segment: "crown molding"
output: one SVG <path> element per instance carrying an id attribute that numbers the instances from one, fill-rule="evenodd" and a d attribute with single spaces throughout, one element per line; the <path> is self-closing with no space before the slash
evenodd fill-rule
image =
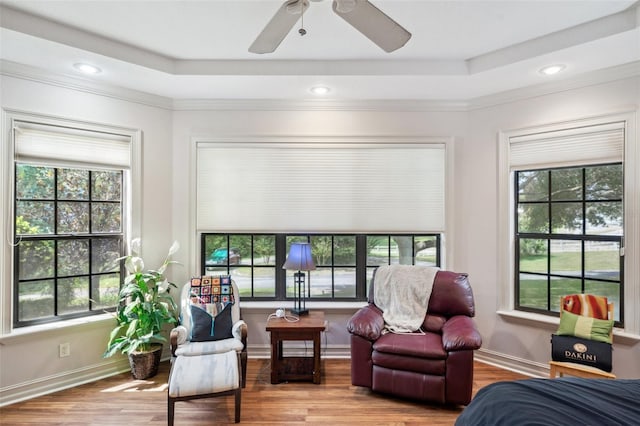
<path id="1" fill-rule="evenodd" d="M 165 97 L 112 85 L 108 85 L 103 83 L 98 83 L 79 77 L 53 73 L 43 69 L 10 61 L 0 59 L 0 75 L 22 79 L 64 88 L 131 102 L 154 107 L 170 110 L 173 108 L 171 99 Z"/>
<path id="2" fill-rule="evenodd" d="M 136 103 L 173 111 L 298 111 L 371 111 L 420 112 L 465 112 L 562 92 L 640 76 L 640 61 L 591 72 L 575 77 L 512 90 L 467 100 L 410 100 L 406 99 L 372 100 L 264 99 L 173 99 L 112 85 L 100 84 L 78 77 L 51 73 L 43 69 L 0 59 L 0 75 L 22 79 Z"/>
<path id="3" fill-rule="evenodd" d="M 468 104 L 464 101 L 426 100 L 404 100 L 400 99 L 380 100 L 321 100 L 311 99 L 307 100 L 269 99 L 240 99 L 236 100 L 214 99 L 187 99 L 173 101 L 173 110 L 181 111 L 238 110 L 273 111 L 289 111 L 293 110 L 308 111 L 385 111 L 408 112 L 459 112 L 468 110 Z"/>
<path id="4" fill-rule="evenodd" d="M 509 103 L 576 89 L 584 88 L 640 76 L 640 61 L 637 61 L 609 68 L 585 73 L 581 75 L 552 82 L 510 90 L 468 100 L 468 110 L 473 110 L 487 108 Z"/>
<path id="5" fill-rule="evenodd" d="M 227 111 L 234 110 L 287 111 L 295 110 L 308 111 L 392 111 L 415 112 L 453 112 L 466 111 L 468 106 L 466 101 L 427 100 L 404 100 L 400 99 L 382 100 L 323 100 L 311 99 L 305 100 L 283 99 L 173 99 L 112 85 L 103 84 L 79 77 L 52 73 L 44 69 L 5 60 L 0 60 L 0 75 L 23 79 L 93 94 L 175 111 Z"/>
<path id="6" fill-rule="evenodd" d="M 640 24 L 640 2 L 636 2 L 623 11 L 559 31 L 515 44 L 471 58 L 466 61 L 470 75 L 493 69 L 575 46 L 592 42 L 598 39 L 604 38 L 636 29 Z"/>
<path id="7" fill-rule="evenodd" d="M 576 77 L 510 90 L 472 99 L 456 101 L 442 100 L 404 100 L 400 99 L 378 100 L 315 100 L 246 99 L 238 100 L 210 99 L 178 99 L 173 101 L 173 109 L 179 111 L 240 110 L 275 111 L 294 110 L 323 111 L 384 111 L 407 112 L 462 112 L 491 107 L 551 94 L 593 86 L 640 76 L 640 60 L 632 63 L 586 73 Z"/>

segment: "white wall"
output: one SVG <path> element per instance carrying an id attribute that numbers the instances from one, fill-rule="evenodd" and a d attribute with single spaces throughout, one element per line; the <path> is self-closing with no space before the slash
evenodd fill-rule
<path id="1" fill-rule="evenodd" d="M 138 103 L 122 101 L 115 98 L 12 77 L 2 76 L 0 82 L 1 106 L 4 111 L 13 110 L 141 130 L 143 142 L 143 190 L 141 195 L 143 208 L 141 230 L 145 260 L 159 264 L 163 260 L 172 241 L 171 228 L 171 111 Z M 127 360 L 120 356 L 107 359 L 102 358 L 110 330 L 116 324 L 112 317 L 101 316 L 103 320 L 81 321 L 76 325 L 25 333 L 23 329 L 14 334 L 0 336 L 0 404 L 33 396 L 39 393 L 75 384 L 126 369 Z M 11 262 L 3 261 L 0 306 L 3 331 L 7 331 L 11 322 Z M 70 343 L 71 357 L 58 358 L 58 345 L 66 342 Z M 11 248 L 3 237 L 5 255 L 10 255 Z M 3 143 L 8 129 L 3 129 Z M 4 224 L 6 210 L 2 210 Z"/>
<path id="2" fill-rule="evenodd" d="M 639 101 L 638 77 L 611 83 L 508 102 L 488 107 L 478 107 L 466 112 L 325 111 L 177 111 L 174 116 L 174 169 L 187 170 L 190 163 L 189 155 L 194 137 L 212 138 L 234 136 L 312 135 L 343 136 L 359 135 L 392 136 L 449 136 L 454 138 L 454 162 L 455 182 L 451 188 L 454 198 L 454 208 L 449 219 L 453 219 L 453 233 L 448 236 L 451 255 L 447 262 L 448 269 L 469 273 L 476 299 L 477 321 L 485 342 L 478 357 L 539 375 L 546 374 L 550 352 L 550 335 L 558 326 L 522 320 L 506 319 L 497 314 L 500 279 L 498 241 L 498 132 L 624 111 L 637 111 Z M 197 271 L 198 242 L 193 234 L 192 211 L 182 208 L 192 197 L 188 172 L 174 177 L 174 192 L 179 199 L 174 212 L 174 234 L 188 236 L 191 249 L 189 256 L 191 270 Z M 614 354 L 614 372 L 620 377 L 640 377 L 639 345 L 631 339 L 617 339 Z M 327 337 L 329 353 L 341 354 L 348 350 L 348 335 L 345 331 L 347 321 L 354 309 L 325 309 L 331 324 Z M 250 326 L 249 340 L 254 354 L 267 354 L 268 340 L 265 324 L 269 309 L 244 309 L 244 315 Z"/>
<path id="3" fill-rule="evenodd" d="M 481 355 L 518 367 L 546 367 L 550 356 L 550 335 L 558 326 L 519 320 L 496 315 L 501 274 L 498 268 L 498 197 L 496 189 L 498 180 L 498 132 L 590 117 L 638 110 L 640 102 L 640 77 L 605 84 L 512 102 L 471 111 L 469 115 L 469 134 L 457 147 L 456 170 L 463 171 L 456 187 L 456 238 L 454 243 L 458 266 L 469 272 L 476 302 L 477 322 L 484 340 Z M 614 372 L 619 378 L 640 378 L 640 343 L 636 340 L 614 338 L 613 364 Z M 627 300 L 626 304 L 639 304 L 638 300 Z M 628 143 L 640 143 L 636 140 Z"/>
<path id="4" fill-rule="evenodd" d="M 193 231 L 193 210 L 184 208 L 192 203 L 194 186 L 190 179 L 189 171 L 193 163 L 190 158 L 194 138 L 200 137 L 209 139 L 248 136 L 388 136 L 429 136 L 464 137 L 467 117 L 466 112 L 428 112 L 360 111 L 308 111 L 283 110 L 275 111 L 255 110 L 229 111 L 175 111 L 174 116 L 173 132 L 174 138 L 173 168 L 182 172 L 174 174 L 174 234 L 184 236 L 183 244 L 192 248 L 188 255 L 186 250 L 182 252 L 189 274 L 198 274 L 198 256 L 199 244 Z M 349 336 L 346 330 L 346 323 L 356 308 L 333 308 L 323 308 L 330 329 L 323 338 L 323 349 L 327 348 L 326 354 L 337 356 L 348 356 Z M 249 356 L 267 356 L 269 352 L 269 334 L 265 331 L 266 317 L 276 308 L 247 308 L 245 303 L 242 313 L 249 326 Z"/>
<path id="5" fill-rule="evenodd" d="M 197 272 L 198 242 L 193 232 L 193 194 L 191 145 L 195 137 L 278 136 L 441 136 L 454 138 L 455 180 L 453 187 L 454 208 L 449 219 L 453 221 L 453 230 L 447 243 L 453 250 L 446 264 L 450 269 L 469 273 L 476 300 L 477 322 L 485 342 L 478 356 L 542 372 L 550 353 L 549 336 L 555 327 L 506 319 L 496 314 L 499 283 L 497 225 L 497 135 L 499 131 L 636 109 L 640 102 L 639 77 L 581 89 L 577 89 L 465 111 L 453 111 L 345 110 L 209 110 L 173 110 L 39 82 L 3 76 L 0 81 L 2 108 L 139 129 L 143 131 L 143 157 L 142 232 L 145 260 L 160 262 L 174 238 L 183 246 L 175 258 L 184 264 L 173 273 L 174 282 L 184 282 Z M 56 329 L 52 331 L 0 337 L 0 404 L 92 379 L 127 367 L 120 359 L 101 359 L 112 319 Z M 267 355 L 268 337 L 263 325 L 271 307 L 242 310 L 249 325 L 250 356 Z M 345 324 L 355 309 L 326 309 L 330 324 L 327 336 L 328 352 L 343 353 L 349 348 Z M 640 377 L 640 346 L 627 341 L 614 346 L 614 372 L 620 377 Z M 7 310 L 9 291 L 0 293 L 1 316 L 5 323 L 10 314 Z M 57 358 L 58 344 L 71 342 L 71 357 Z M 1 289 L 11 289 L 10 271 L 3 271 Z"/>

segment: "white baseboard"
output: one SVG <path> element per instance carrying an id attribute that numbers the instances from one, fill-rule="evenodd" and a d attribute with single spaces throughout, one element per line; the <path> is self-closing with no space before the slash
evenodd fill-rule
<path id="1" fill-rule="evenodd" d="M 106 359 L 98 363 L 73 370 L 65 371 L 60 373 L 13 385 L 0 388 L 0 407 L 60 391 L 66 389 L 97 381 L 114 375 L 130 371 L 130 365 L 127 357 L 123 356 L 114 356 L 116 357 Z M 170 359 L 170 352 L 168 346 L 165 345 L 162 356 L 161 361 L 165 361 Z"/>
<path id="2" fill-rule="evenodd" d="M 476 361 L 484 363 L 531 377 L 548 377 L 549 373 L 549 368 L 548 364 L 542 364 L 492 351 L 481 348 L 475 352 L 474 357 Z M 346 359 L 350 358 L 350 345 L 330 345 L 332 346 L 322 347 L 321 357 L 324 359 Z M 255 359 L 269 359 L 271 355 L 271 345 L 248 345 L 248 357 Z M 306 348 L 299 345 L 293 345 L 289 348 L 285 348 L 289 356 L 310 356 L 312 349 L 311 345 Z"/>
<path id="3" fill-rule="evenodd" d="M 0 407 L 16 403 L 99 380 L 131 370 L 126 356 L 106 360 L 97 364 L 69 371 L 6 387 L 0 388 Z M 321 357 L 327 359 L 333 358 L 337 359 L 350 357 L 350 347 L 346 345 L 327 346 L 323 345 L 321 349 Z M 248 345 L 248 357 L 258 359 L 262 358 L 269 359 L 271 354 L 271 345 Z M 305 347 L 301 345 L 286 346 L 287 355 L 296 356 L 310 356 L 312 352 L 312 346 Z M 169 354 L 167 350 L 163 355 L 163 361 L 169 359 Z"/>
<path id="4" fill-rule="evenodd" d="M 66 371 L 65 372 L 10 386 L 0 388 L 0 407 L 81 385 L 87 383 L 93 382 L 113 375 L 128 371 L 130 368 L 127 358 L 121 358 L 116 360 L 111 360 L 74 370 Z"/>
<path id="5" fill-rule="evenodd" d="M 82 368 L 6 387 L 0 389 L 0 407 L 92 382 L 128 371 L 130 367 L 126 358 L 120 357 Z M 475 360 L 532 377 L 548 377 L 549 371 L 548 365 L 506 355 L 481 348 L 475 352 Z M 325 359 L 350 359 L 350 345 L 321 345 L 321 357 Z M 249 345 L 247 349 L 249 358 L 256 359 L 269 359 L 271 355 L 271 347 L 268 343 L 263 345 Z M 313 353 L 311 345 L 306 347 L 301 344 L 295 344 L 285 347 L 288 356 L 309 356 Z M 168 354 L 164 354 L 163 360 L 168 359 Z"/>
<path id="6" fill-rule="evenodd" d="M 474 360 L 500 368 L 528 376 L 533 377 L 549 377 L 549 365 L 535 362 L 521 358 L 511 356 L 481 348 L 474 353 Z"/>

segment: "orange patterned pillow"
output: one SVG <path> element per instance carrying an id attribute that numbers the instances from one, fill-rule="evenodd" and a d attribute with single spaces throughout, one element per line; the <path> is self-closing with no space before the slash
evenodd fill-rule
<path id="1" fill-rule="evenodd" d="M 608 320 L 608 301 L 606 297 L 586 294 L 565 295 L 562 302 L 564 310 L 577 315 L 587 316 L 593 318 L 604 320 Z"/>

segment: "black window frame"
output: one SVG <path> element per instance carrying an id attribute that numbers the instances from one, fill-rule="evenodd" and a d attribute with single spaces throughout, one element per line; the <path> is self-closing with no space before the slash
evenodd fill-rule
<path id="1" fill-rule="evenodd" d="M 214 275 L 222 273 L 230 273 L 232 268 L 237 265 L 230 265 L 228 259 L 226 264 L 216 265 L 217 269 L 223 270 L 212 273 L 206 269 L 206 236 L 226 236 L 227 251 L 231 248 L 230 236 L 273 236 L 275 240 L 275 262 L 266 266 L 258 265 L 240 265 L 244 267 L 275 267 L 275 294 L 271 297 L 242 296 L 243 300 L 254 301 L 293 301 L 293 296 L 286 295 L 286 281 L 288 272 L 282 268 L 287 256 L 287 238 L 310 242 L 311 237 L 329 236 L 333 239 L 337 237 L 351 236 L 355 238 L 355 265 L 335 264 L 333 250 L 334 244 L 332 244 L 332 265 L 320 265 L 327 268 L 356 267 L 355 297 L 313 297 L 308 300 L 317 301 L 367 301 L 368 289 L 368 277 L 373 269 L 382 263 L 367 265 L 367 249 L 366 238 L 372 236 L 390 239 L 394 237 L 410 237 L 414 239 L 426 237 L 435 239 L 436 257 L 436 266 L 440 268 L 442 256 L 441 251 L 441 234 L 435 233 L 331 233 L 324 232 L 316 233 L 271 233 L 257 232 L 253 233 L 205 232 L 200 234 L 200 262 L 202 275 Z M 335 278 L 332 272 L 331 295 L 335 294 Z M 412 264 L 415 264 L 415 244 L 412 254 Z M 386 265 L 391 263 L 392 258 L 390 253 Z M 252 275 L 252 294 L 254 294 L 253 287 L 253 272 Z M 312 275 L 307 278 L 312 280 Z"/>
<path id="2" fill-rule="evenodd" d="M 16 242 L 14 246 L 13 327 L 17 328 L 63 321 L 71 319 L 93 316 L 115 311 L 117 303 L 117 297 L 113 306 L 104 306 L 97 302 L 93 290 L 93 281 L 103 276 L 118 275 L 120 289 L 125 277 L 125 272 L 117 258 L 124 256 L 125 242 L 125 182 L 124 171 L 120 169 L 112 169 L 108 171 L 120 173 L 120 197 L 119 201 L 94 199 L 92 193 L 93 172 L 103 172 L 108 169 L 83 167 L 79 166 L 60 166 L 49 164 L 45 162 L 39 163 L 15 161 L 13 181 L 14 195 L 13 201 L 14 205 L 13 226 Z M 54 280 L 53 297 L 53 315 L 45 317 L 27 320 L 20 320 L 20 284 L 41 281 Z M 22 279 L 20 275 L 20 257 L 21 244 L 32 241 L 51 241 L 53 245 L 53 275 L 49 277 L 43 277 L 28 279 Z M 54 231 L 49 234 L 19 234 L 16 224 L 18 205 L 20 201 L 53 202 L 53 221 Z M 18 198 L 18 164 L 54 169 L 53 188 L 54 198 Z M 83 311 L 63 314 L 59 313 L 58 281 L 71 278 L 86 278 L 88 282 L 88 309 Z M 58 243 L 69 241 L 88 241 L 88 273 L 76 274 L 61 274 L 58 269 Z M 58 233 L 58 203 L 73 203 L 81 202 L 89 204 L 89 232 L 75 233 Z M 81 170 L 88 171 L 88 195 L 86 200 L 71 200 L 59 197 L 57 187 L 58 176 L 61 170 Z M 96 204 L 120 204 L 120 228 L 119 232 L 102 233 L 98 232 L 91 232 L 92 208 Z M 112 240 L 119 249 L 119 255 L 114 258 L 113 268 L 107 271 L 95 272 L 94 268 L 93 243 L 100 240 Z"/>
<path id="3" fill-rule="evenodd" d="M 624 239 L 624 226 L 622 235 L 609 235 L 587 234 L 586 229 L 587 223 L 586 214 L 587 204 L 593 202 L 618 202 L 624 205 L 624 194 L 622 198 L 590 199 L 586 196 L 586 169 L 605 166 L 621 166 L 623 179 L 624 171 L 622 162 L 607 163 L 524 169 L 514 171 L 514 204 L 513 208 L 514 222 L 514 306 L 516 310 L 558 317 L 560 311 L 552 309 L 556 301 L 559 306 L 559 300 L 552 301 L 551 279 L 556 278 L 579 279 L 581 283 L 581 293 L 585 293 L 585 281 L 593 281 L 605 283 L 617 283 L 619 287 L 619 305 L 615 314 L 620 319 L 615 321 L 615 327 L 624 327 L 624 255 L 619 255 L 619 280 L 599 278 L 585 275 L 585 242 L 615 242 L 622 250 Z M 581 264 L 580 276 L 551 273 L 551 254 L 550 245 L 553 240 L 567 240 L 580 242 Z M 552 171 L 577 169 L 581 171 L 582 186 L 580 199 L 557 201 L 552 200 Z M 554 233 L 552 227 L 552 205 L 556 204 L 569 203 L 581 203 L 582 219 L 581 233 L 568 234 L 564 233 Z M 520 271 L 520 245 L 522 239 L 531 239 L 546 240 L 547 246 L 546 252 L 547 272 Z M 520 278 L 522 274 L 546 277 L 547 292 L 546 309 L 540 309 L 521 305 L 520 300 L 521 287 Z M 538 201 L 523 201 L 520 196 L 519 189 L 519 174 L 528 172 L 547 172 L 547 199 Z M 519 221 L 519 206 L 524 205 L 546 205 L 548 217 L 548 227 L 547 232 L 522 232 L 518 229 Z M 621 220 L 625 220 L 623 211 Z"/>

